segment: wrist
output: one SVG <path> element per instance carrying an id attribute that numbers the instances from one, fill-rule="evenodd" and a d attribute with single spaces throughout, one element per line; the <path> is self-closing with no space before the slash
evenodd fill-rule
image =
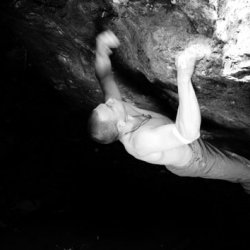
<path id="1" fill-rule="evenodd" d="M 181 83 L 186 83 L 190 82 L 192 76 L 192 72 L 182 71 L 183 72 L 178 72 L 177 75 L 177 80 L 178 84 Z"/>
<path id="2" fill-rule="evenodd" d="M 97 77 L 100 82 L 105 84 L 106 83 L 112 81 L 113 81 L 114 77 L 113 78 L 113 73 L 112 72 L 101 76 L 100 75 L 98 76 Z"/>
<path id="3" fill-rule="evenodd" d="M 184 63 L 186 64 L 179 65 L 177 68 L 177 78 L 181 80 L 190 80 L 194 72 L 195 64 L 192 63 L 188 64 Z"/>

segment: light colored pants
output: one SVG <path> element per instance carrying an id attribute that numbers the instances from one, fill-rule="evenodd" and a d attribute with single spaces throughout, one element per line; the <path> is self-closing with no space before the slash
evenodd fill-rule
<path id="1" fill-rule="evenodd" d="M 202 140 L 203 139 L 199 139 L 188 145 L 192 148 L 193 155 L 189 163 L 185 167 L 179 168 L 172 166 L 168 166 L 169 170 L 173 169 L 173 172 L 180 176 L 200 177 L 205 178 L 226 180 L 231 182 L 240 183 L 246 192 L 250 194 L 250 161 L 243 157 L 231 152 L 219 150 L 219 149 L 209 143 Z"/>

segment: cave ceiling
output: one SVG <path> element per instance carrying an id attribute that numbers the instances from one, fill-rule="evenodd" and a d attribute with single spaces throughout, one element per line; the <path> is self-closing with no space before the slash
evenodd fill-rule
<path id="1" fill-rule="evenodd" d="M 202 137 L 208 140 L 215 141 L 223 147 L 236 151 L 241 147 L 242 154 L 248 155 L 250 134 L 250 38 L 250 1 L 246 0 L 239 1 L 233 0 L 189 0 L 155 1 L 73 0 L 17 0 L 5 6 L 2 16 L 14 32 L 25 45 L 32 61 L 50 80 L 56 90 L 61 93 L 75 105 L 88 111 L 104 100 L 94 72 L 95 42 L 96 35 L 106 29 L 113 30 L 120 40 L 121 45 L 112 56 L 113 67 L 116 79 L 122 94 L 123 99 L 140 107 L 164 113 L 174 119 L 178 103 L 176 80 L 175 58 L 178 53 L 186 48 L 188 44 L 206 38 L 212 46 L 212 56 L 198 62 L 192 80 L 199 102 L 203 119 L 202 128 Z"/>

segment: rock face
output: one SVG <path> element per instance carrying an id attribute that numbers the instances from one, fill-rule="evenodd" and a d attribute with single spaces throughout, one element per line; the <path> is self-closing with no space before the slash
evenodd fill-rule
<path id="1" fill-rule="evenodd" d="M 122 42 L 112 58 L 118 84 L 125 100 L 132 102 L 141 107 L 171 114 L 175 113 L 178 103 L 178 98 L 176 82 L 175 56 L 190 43 L 194 43 L 201 39 L 207 39 L 212 46 L 213 52 L 210 58 L 201 60 L 197 65 L 192 79 L 199 101 L 203 118 L 203 137 L 218 140 L 225 139 L 227 143 L 221 142 L 226 148 L 233 149 L 230 139 L 245 147 L 243 154 L 248 154 L 250 131 L 250 119 L 249 115 L 250 105 L 250 1 L 246 0 L 239 1 L 233 0 L 162 0 L 148 1 L 74 0 L 55 0 L 51 1 L 39 0 L 19 0 L 2 14 L 14 31 L 26 45 L 34 62 L 39 66 L 52 81 L 55 88 L 69 97 L 72 102 L 89 110 L 102 101 L 102 94 L 94 74 L 94 64 L 95 36 L 104 29 L 112 29 Z"/>

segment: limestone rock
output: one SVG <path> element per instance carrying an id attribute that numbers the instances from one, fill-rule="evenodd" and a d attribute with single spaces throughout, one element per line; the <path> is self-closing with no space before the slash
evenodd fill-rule
<path id="1" fill-rule="evenodd" d="M 233 0 L 177 0 L 167 1 L 159 0 L 123 1 L 101 0 L 54 0 L 49 2 L 42 0 L 20 0 L 6 9 L 2 16 L 6 19 L 13 31 L 23 40 L 33 57 L 33 62 L 37 64 L 52 81 L 55 88 L 69 97 L 72 102 L 89 110 L 102 101 L 102 94 L 94 74 L 93 66 L 96 35 L 104 29 L 110 29 L 114 31 L 121 41 L 121 45 L 114 54 L 113 63 L 118 83 L 124 99 L 134 103 L 140 107 L 174 114 L 178 104 L 178 98 L 176 80 L 175 58 L 178 53 L 187 47 L 189 43 L 194 43 L 201 39 L 209 40 L 213 52 L 211 56 L 198 62 L 192 79 L 199 101 L 203 118 L 204 137 L 221 138 L 227 138 L 229 128 L 240 142 L 244 141 L 245 145 L 249 145 L 250 129 L 250 120 L 249 116 L 250 104 L 249 100 L 250 94 L 250 46 L 250 1 L 246 0 L 239 1 Z M 217 126 L 211 127 L 211 123 Z"/>

